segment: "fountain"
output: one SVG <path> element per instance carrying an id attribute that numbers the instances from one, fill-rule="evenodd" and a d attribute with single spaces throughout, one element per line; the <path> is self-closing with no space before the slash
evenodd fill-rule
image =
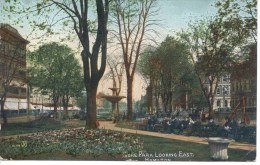
<path id="1" fill-rule="evenodd" d="M 112 90 L 112 96 L 110 95 L 104 95 L 100 97 L 107 99 L 105 100 L 107 100 L 112 103 L 112 112 L 114 116 L 115 116 L 119 114 L 119 109 L 118 102 L 122 99 L 127 97 L 123 96 L 117 96 L 117 92 L 118 88 L 112 87 L 114 88 L 110 88 L 108 89 Z"/>

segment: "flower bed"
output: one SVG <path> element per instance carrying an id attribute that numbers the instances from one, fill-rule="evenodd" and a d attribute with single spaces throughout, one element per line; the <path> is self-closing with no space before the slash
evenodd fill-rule
<path id="1" fill-rule="evenodd" d="M 132 135 L 106 130 L 95 130 L 73 129 L 65 129 L 63 130 L 57 130 L 32 134 L 16 138 L 4 139 L 0 139 L 0 155 L 5 158 L 11 158 L 15 159 L 23 156 L 35 154 L 54 152 L 65 152 L 66 154 L 75 155 L 83 154 L 100 155 L 106 154 L 111 156 L 116 155 L 122 155 L 122 157 L 127 154 L 135 153 L 143 148 L 143 143 L 141 139 Z"/>

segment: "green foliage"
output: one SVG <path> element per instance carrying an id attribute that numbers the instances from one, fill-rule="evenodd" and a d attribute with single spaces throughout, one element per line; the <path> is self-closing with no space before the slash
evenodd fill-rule
<path id="1" fill-rule="evenodd" d="M 22 26 L 27 28 L 28 33 L 28 37 L 30 41 L 37 40 L 41 42 L 45 40 L 48 40 L 50 36 L 54 36 L 58 38 L 62 41 L 66 41 L 75 42 L 77 35 L 73 33 L 74 23 L 72 17 L 69 17 L 74 13 L 67 13 L 64 6 L 72 7 L 72 1 L 61 3 L 57 2 L 57 3 L 52 0 L 33 1 L 23 0 L 18 1 L 16 0 L 5 0 L 2 6 L 0 11 L 1 15 L 5 21 L 9 21 L 18 26 Z M 93 15 L 88 21 L 87 25 L 91 34 L 96 34 L 97 28 L 97 23 L 95 15 Z M 95 5 L 93 4 L 90 9 L 96 9 Z M 91 11 L 95 13 L 95 10 Z"/>
<path id="2" fill-rule="evenodd" d="M 67 128 L 72 128 L 83 127 L 85 124 L 85 122 L 80 120 L 72 122 L 69 120 L 60 122 L 52 118 L 41 120 L 37 120 L 29 122 L 21 123 L 9 123 L 4 127 L 2 129 L 0 133 L 0 136 L 5 136 L 22 134 L 33 133 L 51 130 L 55 130 Z"/>
<path id="3" fill-rule="evenodd" d="M 14 139 L 1 139 L 0 141 L 1 147 L 0 152 L 1 156 L 15 159 L 16 157 L 34 154 L 46 153 L 51 152 L 58 152 L 56 151 L 64 152 L 71 155 L 88 154 L 98 155 L 101 154 L 122 154 L 120 155 L 129 154 L 135 152 L 135 153 L 142 149 L 142 140 L 139 138 L 128 134 L 115 132 L 106 130 L 95 130 L 73 129 L 59 130 L 39 133 L 21 137 Z M 24 144 L 26 145 L 19 145 Z"/>
<path id="4" fill-rule="evenodd" d="M 189 25 L 189 29 L 184 32 L 178 34 L 181 38 L 190 48 L 193 61 L 193 64 L 196 65 L 197 72 L 203 73 L 206 76 L 212 75 L 217 76 L 222 72 L 228 72 L 231 64 L 234 56 L 234 49 L 237 45 L 237 41 L 234 37 L 230 31 L 223 28 L 223 22 L 216 18 L 209 18 L 211 19 L 198 21 L 197 23 L 191 24 Z"/>
<path id="5" fill-rule="evenodd" d="M 253 39 L 253 42 L 256 42 L 257 38 L 257 0 L 231 0 L 233 1 L 227 0 L 217 0 L 215 4 L 218 10 L 218 14 L 217 15 L 223 22 L 224 28 L 234 32 L 232 33 L 237 35 L 233 38 L 239 41 L 244 41 L 245 43 Z"/>
<path id="6" fill-rule="evenodd" d="M 87 107 L 86 103 L 87 97 L 86 95 L 82 95 L 76 98 L 76 104 L 80 109 L 85 111 Z"/>
<path id="7" fill-rule="evenodd" d="M 64 97 L 62 96 L 74 97 L 80 95 L 83 88 L 83 81 L 82 77 L 81 68 L 78 61 L 74 56 L 73 52 L 68 46 L 64 45 L 60 45 L 57 43 L 51 43 L 40 46 L 39 49 L 32 52 L 28 54 L 30 66 L 29 68 L 30 72 L 29 73 L 31 78 L 30 83 L 31 85 L 39 88 L 39 90 L 45 93 L 47 92 L 54 100 L 56 96 L 57 97 Z"/>
<path id="8" fill-rule="evenodd" d="M 161 44 L 157 49 L 147 48 L 141 57 L 139 64 L 139 69 L 146 77 L 150 79 L 150 82 L 154 91 L 158 93 L 162 97 L 162 101 L 166 104 L 170 103 L 173 98 L 173 95 L 178 93 L 183 92 L 194 90 L 199 87 L 191 64 L 191 60 L 189 56 L 189 51 L 187 46 L 180 41 L 173 37 L 168 36 Z"/>
<path id="9" fill-rule="evenodd" d="M 168 139 L 166 138 L 161 138 L 150 136 L 142 136 L 143 139 L 144 137 L 144 147 L 147 152 L 152 153 L 158 152 L 159 148 L 161 153 L 172 153 L 176 152 L 179 153 L 180 151 L 184 153 L 193 153 L 195 157 L 185 157 L 169 158 L 173 161 L 213 161 L 210 158 L 209 146 L 207 145 L 189 142 L 185 141 Z M 256 157 L 256 152 L 254 151 L 231 149 L 229 147 L 228 151 L 229 159 L 228 161 L 255 161 Z M 140 158 L 139 160 L 143 161 L 143 157 L 142 159 Z"/>
<path id="10" fill-rule="evenodd" d="M 178 34 L 183 42 L 188 46 L 190 51 L 190 55 L 195 73 L 198 78 L 200 82 L 201 91 L 202 91 L 208 104 L 210 116 L 214 115 L 213 114 L 213 104 L 214 98 L 216 91 L 216 86 L 218 85 L 218 81 L 223 74 L 231 73 L 231 67 L 234 62 L 235 57 L 236 53 L 235 49 L 241 44 L 241 40 L 237 39 L 237 33 L 232 29 L 225 28 L 225 23 L 221 18 L 216 17 L 203 20 L 199 21 L 193 24 L 190 24 L 188 29 Z"/>

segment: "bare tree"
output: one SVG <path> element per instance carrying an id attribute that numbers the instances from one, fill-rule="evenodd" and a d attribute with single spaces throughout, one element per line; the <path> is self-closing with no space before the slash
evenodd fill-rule
<path id="1" fill-rule="evenodd" d="M 120 61 L 120 58 L 114 58 L 111 56 L 109 56 L 107 61 L 108 63 L 109 69 L 110 67 L 110 72 L 108 74 L 109 77 L 112 78 L 113 82 L 113 88 L 118 88 L 118 90 L 116 92 L 116 96 L 120 96 L 118 95 L 120 94 L 122 89 L 122 85 L 124 70 L 124 63 Z"/>
<path id="2" fill-rule="evenodd" d="M 113 12 L 116 22 L 118 29 L 115 33 L 120 45 L 121 45 L 123 58 L 125 66 L 126 75 L 127 83 L 127 119 L 132 121 L 133 104 L 132 106 L 133 94 L 133 83 L 138 59 L 141 53 L 142 46 L 145 44 L 145 33 L 147 36 L 149 31 L 153 31 L 150 27 L 156 23 L 151 18 L 157 11 L 152 9 L 155 9 L 156 0 L 131 0 L 127 1 L 121 0 L 116 0 L 112 6 L 113 8 Z"/>

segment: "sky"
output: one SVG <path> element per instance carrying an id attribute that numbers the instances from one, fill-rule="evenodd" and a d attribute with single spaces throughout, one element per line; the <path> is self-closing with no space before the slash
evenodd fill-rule
<path id="1" fill-rule="evenodd" d="M 153 17 L 157 20 L 159 20 L 160 26 L 161 27 L 156 27 L 154 28 L 158 28 L 161 35 L 158 39 L 162 40 L 169 34 L 171 34 L 182 29 L 183 28 L 187 28 L 188 23 L 189 23 L 198 19 L 205 17 L 214 15 L 216 13 L 216 9 L 214 6 L 214 2 L 217 0 L 158 0 L 158 4 L 157 5 L 159 9 L 159 11 L 156 17 Z M 24 36 L 27 36 L 29 32 L 27 24 L 26 23 L 21 27 L 16 27 L 20 33 Z M 12 19 L 9 19 L 2 14 L 0 16 L 0 22 L 4 21 L 6 24 L 6 22 L 12 25 L 13 23 Z M 40 0 L 22 0 L 23 3 L 27 5 L 31 3 L 35 3 Z M 4 0 L 0 0 L 0 4 L 4 4 Z M 1 11 L 1 6 L 0 9 Z"/>
<path id="2" fill-rule="evenodd" d="M 155 27 L 153 28 L 161 34 L 155 39 L 160 42 L 164 40 L 167 35 L 174 35 L 175 32 L 187 28 L 189 22 L 193 22 L 204 17 L 215 15 L 216 11 L 214 4 L 215 0 L 159 0 L 157 5 L 159 9 L 158 13 L 154 18 L 159 21 L 160 26 Z M 28 26 L 25 22 L 22 26 L 15 25 L 12 19 L 6 19 L 6 13 L 0 15 L 0 23 L 8 23 L 13 26 L 19 31 L 22 36 L 26 37 L 29 33 Z M 137 75 L 135 79 L 134 92 L 134 99 L 138 100 L 142 97 L 140 96 L 145 94 L 146 84 L 142 81 L 141 77 Z M 107 93 L 111 92 L 107 88 L 112 86 L 112 82 L 108 84 L 106 80 L 102 80 L 100 84 L 100 91 Z M 37 2 L 37 0 L 24 0 L 24 4 L 29 4 L 32 2 Z M 3 4 L 5 0 L 0 0 L 0 4 Z M 50 36 L 49 40 L 57 39 L 55 38 L 51 38 Z M 76 47 L 76 45 L 70 44 L 70 46 Z M 126 95 L 126 91 L 121 94 Z M 31 44 L 34 42 L 30 40 Z M 0 9 L 1 11 L 1 6 Z M 122 85 L 125 86 L 127 85 Z"/>
<path id="3" fill-rule="evenodd" d="M 160 31 L 161 35 L 162 35 L 160 39 L 163 40 L 168 34 L 173 36 L 174 32 L 179 31 L 188 27 L 188 24 L 204 17 L 213 16 L 217 11 L 214 5 L 215 0 L 159 0 L 158 5 L 160 9 L 157 18 L 160 22 L 162 26 Z"/>
<path id="4" fill-rule="evenodd" d="M 209 16 L 213 16 L 217 11 L 214 5 L 215 0 L 159 0 L 158 5 L 160 9 L 155 19 L 159 20 L 160 25 L 159 27 L 155 27 L 160 34 L 160 36 L 157 41 L 162 42 L 168 34 L 169 35 L 174 35 L 175 32 L 188 27 L 188 23 L 195 21 L 198 19 L 202 19 L 205 15 L 205 17 Z M 144 81 L 142 79 L 139 75 L 136 75 L 135 79 L 134 90 L 134 96 L 135 100 L 139 100 L 142 95 L 145 95 L 145 90 L 147 86 L 145 83 L 139 83 Z M 101 82 L 101 86 L 103 85 Z M 125 93 L 122 94 L 126 94 L 126 91 Z"/>

